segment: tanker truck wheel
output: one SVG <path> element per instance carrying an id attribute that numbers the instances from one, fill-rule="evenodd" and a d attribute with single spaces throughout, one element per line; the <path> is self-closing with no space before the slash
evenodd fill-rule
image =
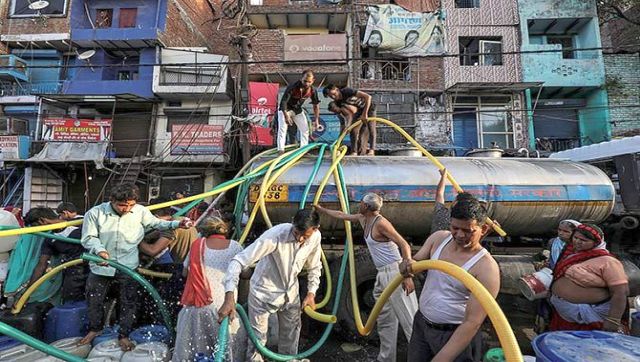
<path id="1" fill-rule="evenodd" d="M 373 294 L 376 278 L 377 270 L 367 248 L 360 248 L 355 251 L 354 259 L 356 266 L 356 271 L 357 293 L 363 323 L 365 323 L 375 303 Z M 349 280 L 349 269 L 347 265 L 347 271 L 345 274 L 338 312 L 336 316 L 338 320 L 336 327 L 337 332 L 344 338 L 349 341 L 360 343 L 373 342 L 378 343 L 378 335 L 375 327 L 369 336 L 363 336 L 359 334 L 355 324 L 352 304 L 351 299 L 351 290 Z M 335 286 L 337 283 L 340 266 L 341 258 L 338 258 L 332 262 L 331 267 L 332 278 Z M 414 281 L 418 297 L 422 287 L 423 276 L 417 276 Z M 403 335 L 402 329 L 399 325 L 398 335 Z"/>

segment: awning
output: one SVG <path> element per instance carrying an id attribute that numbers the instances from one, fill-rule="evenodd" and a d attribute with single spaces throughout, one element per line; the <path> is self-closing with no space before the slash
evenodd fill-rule
<path id="1" fill-rule="evenodd" d="M 26 160 L 26 162 L 34 162 L 39 163 L 43 162 L 50 163 L 56 163 L 93 161 L 98 169 L 104 168 L 103 162 L 106 152 L 108 146 L 108 142 L 97 142 L 93 143 L 81 142 L 48 142 L 40 152 L 34 156 Z"/>
<path id="2" fill-rule="evenodd" d="M 640 136 L 634 136 L 632 137 L 622 138 L 581 147 L 553 153 L 548 158 L 561 159 L 568 159 L 572 161 L 589 161 L 605 159 L 609 159 L 616 156 L 627 154 L 640 152 Z"/>

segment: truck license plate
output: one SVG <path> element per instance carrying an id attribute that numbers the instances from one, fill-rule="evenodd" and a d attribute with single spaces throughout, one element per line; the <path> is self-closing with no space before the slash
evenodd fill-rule
<path id="1" fill-rule="evenodd" d="M 264 198 L 266 202 L 288 202 L 288 185 L 284 184 L 273 184 L 267 191 Z M 255 203 L 259 197 L 261 184 L 254 184 L 250 186 L 249 200 L 251 203 Z"/>

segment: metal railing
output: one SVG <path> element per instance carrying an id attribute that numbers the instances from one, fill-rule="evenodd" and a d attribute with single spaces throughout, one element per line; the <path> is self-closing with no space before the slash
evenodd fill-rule
<path id="1" fill-rule="evenodd" d="M 536 149 L 543 152 L 557 152 L 571 149 L 575 148 L 580 147 L 581 143 L 579 138 L 560 138 L 556 139 L 552 138 L 537 138 L 536 141 Z"/>
<path id="2" fill-rule="evenodd" d="M 361 63 L 361 71 L 360 78 L 367 80 L 382 80 L 405 81 L 411 81 L 411 62 L 407 60 L 364 60 Z"/>
<path id="3" fill-rule="evenodd" d="M 160 68 L 160 85 L 169 86 L 203 86 L 216 85 L 220 83 L 222 75 L 222 67 L 218 66 L 182 66 L 162 65 Z"/>
<path id="4" fill-rule="evenodd" d="M 0 84 L 0 96 L 19 96 L 47 94 L 56 94 L 60 93 L 62 86 L 62 82 L 47 82 L 45 83 L 37 83 L 33 84 L 29 83 L 24 84 L 20 83 L 6 83 Z"/>

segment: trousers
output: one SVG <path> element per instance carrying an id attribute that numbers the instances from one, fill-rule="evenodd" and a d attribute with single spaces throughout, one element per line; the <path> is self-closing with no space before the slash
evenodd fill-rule
<path id="1" fill-rule="evenodd" d="M 380 339 L 380 350 L 376 360 L 394 362 L 396 359 L 398 323 L 402 328 L 408 342 L 412 334 L 414 316 L 418 310 L 418 304 L 415 291 L 407 296 L 403 289 L 400 287 L 393 292 L 388 301 L 383 307 L 377 319 L 377 328 Z M 399 263 L 391 263 L 378 269 L 373 295 L 376 300 L 378 299 L 384 290 L 399 273 Z"/>
<path id="2" fill-rule="evenodd" d="M 86 291 L 86 297 L 88 305 L 89 331 L 96 332 L 101 331 L 103 327 L 104 311 L 104 301 L 107 294 L 110 289 L 116 286 L 119 288 L 119 313 L 120 336 L 127 337 L 133 330 L 136 320 L 136 311 L 138 295 L 137 282 L 127 275 L 117 271 L 113 277 L 98 275 L 91 272 L 87 278 Z"/>
<path id="3" fill-rule="evenodd" d="M 276 310 L 279 327 L 278 338 L 278 353 L 283 354 L 293 355 L 298 353 L 298 348 L 301 325 L 301 305 L 298 297 L 295 301 L 287 303 Z M 248 302 L 249 316 L 250 324 L 257 337 L 261 344 L 266 345 L 267 339 L 269 314 L 272 314 L 273 306 L 260 300 L 253 295 L 253 293 L 249 293 Z M 246 356 L 248 361 L 259 362 L 263 361 L 262 355 L 258 352 L 253 343 L 249 343 Z"/>
<path id="4" fill-rule="evenodd" d="M 309 127 L 307 118 L 304 112 L 302 112 L 299 114 L 295 114 L 291 111 L 289 111 L 293 122 L 298 128 L 300 136 L 300 147 L 303 147 L 307 145 L 309 141 Z M 287 123 L 283 111 L 278 111 L 278 115 L 277 120 L 278 124 L 277 137 L 277 147 L 278 151 L 284 151 L 286 143 L 287 133 L 289 125 Z"/>

